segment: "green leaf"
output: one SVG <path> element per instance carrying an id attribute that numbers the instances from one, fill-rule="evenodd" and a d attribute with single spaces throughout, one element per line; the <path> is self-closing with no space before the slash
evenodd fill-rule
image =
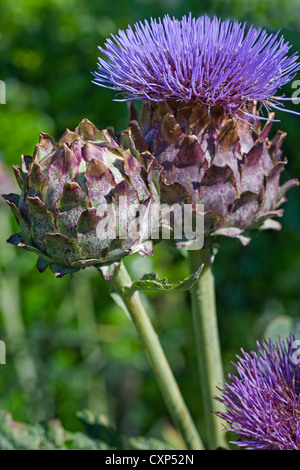
<path id="1" fill-rule="evenodd" d="M 124 292 L 126 295 L 130 294 L 136 290 L 149 290 L 166 291 L 170 291 L 174 290 L 181 291 L 189 290 L 195 283 L 198 279 L 200 275 L 204 265 L 201 265 L 198 270 L 194 273 L 190 275 L 183 280 L 172 284 L 168 283 L 167 278 L 159 279 L 156 273 L 152 273 L 144 275 L 141 280 L 133 282 L 133 283 L 130 287 L 124 288 Z"/>
<path id="2" fill-rule="evenodd" d="M 110 449 L 107 443 L 99 439 L 95 439 L 82 433 L 72 433 L 65 430 L 62 426 L 60 420 L 53 420 L 42 425 L 38 424 L 34 425 L 30 425 L 14 421 L 9 413 L 5 411 L 0 411 L 0 450 L 69 450 L 73 449 L 80 450 L 97 450 Z"/>
<path id="3" fill-rule="evenodd" d="M 85 428 L 85 432 L 70 432 L 64 429 L 60 421 L 56 419 L 40 424 L 30 425 L 14 421 L 9 413 L 5 411 L 0 411 L 0 450 L 119 450 L 123 449 L 128 450 L 173 450 L 174 448 L 169 444 L 153 438 L 118 436 L 114 428 L 108 423 L 107 418 L 103 416 L 97 417 L 88 410 L 78 412 L 77 416 L 80 420 Z"/>
<path id="4" fill-rule="evenodd" d="M 99 440 L 103 442 L 109 446 L 113 448 L 120 448 L 121 444 L 120 439 L 116 432 L 113 428 L 108 422 L 105 416 L 96 417 L 94 414 L 87 410 L 76 413 L 78 418 L 79 418 L 83 425 L 88 436 L 94 439 Z"/>
<path id="5" fill-rule="evenodd" d="M 33 450 L 41 448 L 43 441 L 45 441 L 45 434 L 43 428 L 39 425 L 33 426 L 15 422 L 9 413 L 4 411 L 0 411 L 0 450 Z M 54 448 L 48 441 L 48 443 L 44 442 L 45 448 Z"/>

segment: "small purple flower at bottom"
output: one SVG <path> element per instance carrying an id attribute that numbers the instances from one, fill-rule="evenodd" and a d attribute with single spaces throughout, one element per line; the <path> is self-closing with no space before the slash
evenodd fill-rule
<path id="1" fill-rule="evenodd" d="M 284 342 L 279 338 L 278 343 L 274 344 L 271 340 L 261 342 L 257 342 L 258 352 L 245 353 L 242 349 L 243 358 L 238 356 L 238 364 L 233 364 L 236 369 L 238 375 L 228 374 L 229 382 L 221 388 L 222 396 L 216 399 L 226 405 L 227 411 L 216 413 L 226 421 L 225 429 L 236 434 L 239 438 L 230 441 L 240 447 L 248 449 L 283 450 L 300 450 L 300 359 L 299 343 L 292 335 Z"/>

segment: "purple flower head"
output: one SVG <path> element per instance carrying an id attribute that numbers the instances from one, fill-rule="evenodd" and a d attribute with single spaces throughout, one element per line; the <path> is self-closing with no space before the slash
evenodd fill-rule
<path id="1" fill-rule="evenodd" d="M 130 27 L 125 31 L 120 31 L 105 43 L 105 48 L 99 47 L 105 58 L 99 58 L 98 71 L 93 74 L 95 84 L 115 90 L 125 96 L 120 100 L 139 99 L 159 102 L 171 100 L 182 101 L 199 101 L 210 108 L 218 105 L 222 106 L 224 113 L 248 120 L 252 115 L 250 110 L 245 110 L 245 106 L 256 100 L 267 108 L 272 107 L 282 109 L 278 100 L 285 98 L 275 96 L 276 91 L 294 78 L 295 74 L 300 68 L 297 54 L 287 56 L 290 46 L 279 33 L 270 35 L 264 30 L 251 27 L 246 33 L 246 24 L 228 20 L 222 21 L 216 17 L 212 19 L 206 16 L 195 18 L 190 15 L 179 20 L 166 16 L 162 19 L 140 22 L 135 24 L 135 31 Z"/>
<path id="2" fill-rule="evenodd" d="M 239 360 L 235 367 L 239 376 L 232 374 L 228 375 L 230 383 L 226 383 L 222 390 L 222 398 L 216 398 L 227 406 L 227 412 L 217 414 L 226 421 L 226 429 L 233 432 L 239 436 L 240 440 L 232 442 L 241 447 L 252 449 L 281 450 L 300 450 L 300 375 L 299 350 L 295 344 L 292 334 L 284 343 L 279 337 L 278 344 L 274 344 L 271 340 L 258 343 L 258 352 L 245 353 L 242 349 L 243 357 L 237 356 Z"/>

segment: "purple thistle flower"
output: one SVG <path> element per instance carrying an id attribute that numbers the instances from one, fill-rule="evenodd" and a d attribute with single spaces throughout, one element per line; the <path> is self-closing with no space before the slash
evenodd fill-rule
<path id="1" fill-rule="evenodd" d="M 227 412 L 217 414 L 227 422 L 226 429 L 233 432 L 239 436 L 241 440 L 231 441 L 241 447 L 252 449 L 281 450 L 300 450 L 300 377 L 299 352 L 294 346 L 294 339 L 292 335 L 284 342 L 279 338 L 278 344 L 274 344 L 271 340 L 262 342 L 257 342 L 258 352 L 245 353 L 242 349 L 243 357 L 237 356 L 239 360 L 235 367 L 239 376 L 232 374 L 227 375 L 231 383 L 226 383 L 222 390 L 222 398 L 215 398 L 227 406 Z"/>
<path id="2" fill-rule="evenodd" d="M 252 25 L 246 33 L 246 24 L 228 20 L 222 21 L 215 17 L 211 19 L 206 16 L 195 18 L 190 15 L 179 20 L 166 16 L 162 19 L 140 22 L 135 24 L 135 31 L 130 27 L 125 31 L 120 31 L 105 43 L 105 48 L 99 47 L 105 58 L 99 58 L 98 71 L 93 74 L 95 78 L 93 83 L 121 92 L 125 97 L 119 100 L 139 99 L 156 102 L 169 101 L 198 101 L 208 106 L 208 110 L 217 105 L 221 105 L 225 115 L 232 115 L 245 120 L 250 117 L 259 118 L 246 111 L 244 107 L 257 100 L 268 109 L 272 107 L 282 109 L 282 104 L 277 100 L 289 98 L 275 97 L 276 91 L 294 78 L 295 74 L 300 68 L 297 54 L 287 56 L 290 46 L 279 33 L 269 34 L 260 28 L 256 29 Z"/>

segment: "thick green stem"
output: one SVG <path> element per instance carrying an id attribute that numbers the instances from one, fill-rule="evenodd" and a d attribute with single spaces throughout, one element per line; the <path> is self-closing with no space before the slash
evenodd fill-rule
<path id="1" fill-rule="evenodd" d="M 188 449 L 197 450 L 203 450 L 203 445 L 190 414 L 183 399 L 167 360 L 158 338 L 148 317 L 138 292 L 135 292 L 128 295 L 124 294 L 124 288 L 131 286 L 132 282 L 130 277 L 124 265 L 122 263 L 117 270 L 112 280 L 115 289 L 122 298 L 139 335 L 141 341 L 147 353 L 154 372 L 170 414 L 173 420 L 175 425 L 181 433 Z"/>
<path id="2" fill-rule="evenodd" d="M 214 277 L 212 271 L 210 256 L 210 249 L 204 249 L 197 251 L 189 250 L 189 262 L 191 272 L 195 272 L 200 265 L 204 264 L 203 270 L 198 280 L 191 290 L 193 317 L 195 335 L 201 388 L 203 396 L 205 418 L 206 420 L 207 442 L 208 449 L 217 449 L 219 446 L 226 447 L 227 445 L 221 423 L 219 418 L 215 415 L 214 411 L 219 411 L 223 406 L 212 397 L 218 395 L 218 391 L 217 387 L 224 382 L 216 312 L 215 293 Z"/>
<path id="3" fill-rule="evenodd" d="M 97 336 L 97 323 L 94 304 L 91 289 L 90 277 L 91 273 L 90 270 L 83 270 L 75 276 L 77 277 L 71 278 L 72 299 L 74 312 L 78 325 L 81 337 L 81 355 L 88 364 L 93 356 L 93 362 L 101 362 L 101 348 Z M 86 387 L 88 408 L 96 416 L 104 415 L 109 417 L 109 422 L 112 422 L 112 418 L 110 415 L 107 400 L 106 386 L 104 376 L 100 371 L 91 370 L 91 377 Z"/>
<path id="4" fill-rule="evenodd" d="M 10 215 L 6 209 L 2 207 L 0 201 L 0 217 L 1 221 L 0 230 L 0 313 L 3 322 L 4 338 L 12 357 L 19 382 L 25 393 L 28 400 L 29 410 L 37 420 L 41 420 L 45 418 L 43 404 L 44 402 L 39 384 L 35 361 L 31 353 L 22 316 L 20 301 L 20 289 L 18 273 L 16 269 L 17 260 L 15 250 L 11 250 L 7 245 L 5 240 L 11 231 L 11 220 Z"/>

